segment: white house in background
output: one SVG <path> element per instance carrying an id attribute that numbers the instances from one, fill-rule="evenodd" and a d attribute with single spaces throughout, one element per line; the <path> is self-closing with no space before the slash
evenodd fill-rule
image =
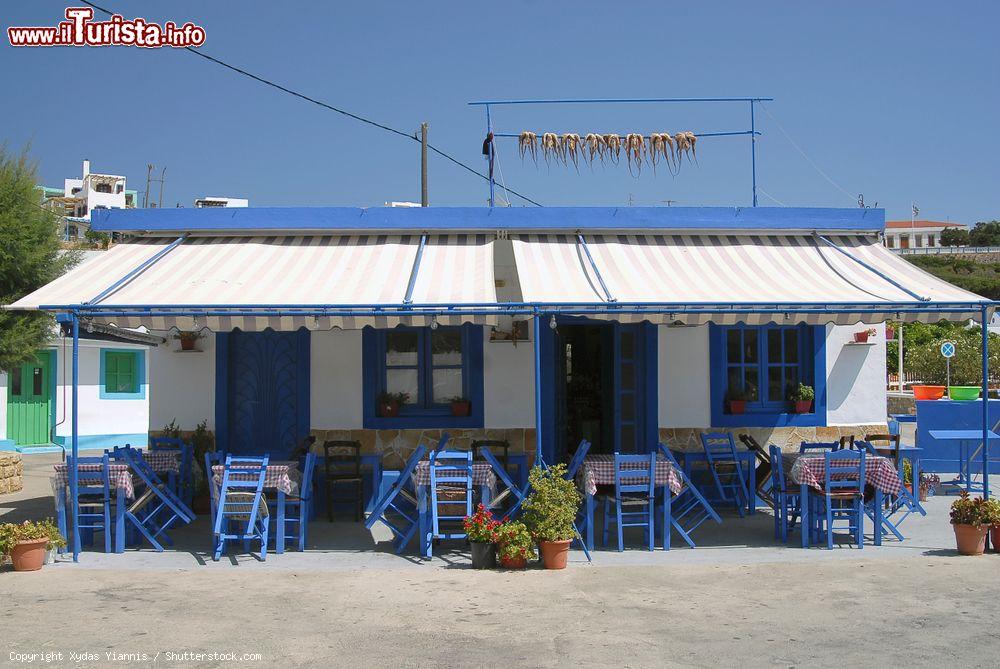
<path id="1" fill-rule="evenodd" d="M 885 222 L 884 242 L 887 247 L 897 249 L 936 247 L 941 246 L 940 235 L 945 229 L 966 228 L 964 224 L 957 223 L 921 220 L 913 221 L 906 220 L 904 221 L 889 221 Z"/>
<path id="2" fill-rule="evenodd" d="M 196 199 L 193 205 L 197 208 L 227 207 L 231 208 L 236 207 L 249 207 L 249 199 L 241 198 L 215 197 L 209 196 Z"/>
<path id="3" fill-rule="evenodd" d="M 91 212 L 96 209 L 118 209 L 135 208 L 137 201 L 137 191 L 126 189 L 126 176 L 95 173 L 91 172 L 90 161 L 85 159 L 82 168 L 82 178 L 66 178 L 62 189 L 51 187 L 40 186 L 44 203 L 52 208 L 64 217 L 64 239 L 69 240 L 80 238 L 90 226 Z"/>

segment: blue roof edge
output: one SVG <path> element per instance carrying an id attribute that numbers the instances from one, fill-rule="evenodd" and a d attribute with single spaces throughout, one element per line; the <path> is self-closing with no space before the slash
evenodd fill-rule
<path id="1" fill-rule="evenodd" d="M 454 230 L 682 230 L 739 229 L 878 231 L 885 228 L 884 209 L 853 208 L 739 207 L 546 207 L 542 208 L 418 207 L 250 207 L 246 208 L 100 209 L 92 211 L 91 225 L 94 230 L 113 232 L 140 231 L 157 232 L 180 231 L 337 231 Z"/>

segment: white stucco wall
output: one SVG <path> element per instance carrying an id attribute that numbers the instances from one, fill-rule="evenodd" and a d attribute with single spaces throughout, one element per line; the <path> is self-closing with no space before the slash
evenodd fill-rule
<path id="1" fill-rule="evenodd" d="M 664 427 L 710 427 L 709 350 L 709 326 L 674 328 L 658 326 L 658 379 L 659 426 Z"/>
<path id="2" fill-rule="evenodd" d="M 150 353 L 151 374 L 150 405 L 150 430 L 160 430 L 173 419 L 182 430 L 193 430 L 200 421 L 207 419 L 209 428 L 214 430 L 215 410 L 215 335 L 205 330 L 202 338 L 197 341 L 196 347 L 201 352 L 179 352 L 179 341 L 172 339 L 173 332 L 157 332 L 153 333 L 167 338 L 167 343 L 152 349 Z"/>
<path id="3" fill-rule="evenodd" d="M 535 426 L 534 395 L 534 333 L 531 342 L 520 342 L 515 346 L 509 342 L 488 342 L 488 328 L 484 328 L 484 374 L 485 426 L 489 428 L 526 428 Z"/>
<path id="4" fill-rule="evenodd" d="M 854 333 L 871 326 L 860 324 L 852 326 L 827 326 L 826 354 L 827 374 L 827 425 L 864 425 L 885 423 L 887 407 L 885 340 L 884 323 L 874 326 L 878 332 L 871 345 L 850 345 Z"/>
<path id="5" fill-rule="evenodd" d="M 362 331 L 314 331 L 311 336 L 311 424 L 314 429 L 359 429 L 363 427 L 362 377 Z"/>

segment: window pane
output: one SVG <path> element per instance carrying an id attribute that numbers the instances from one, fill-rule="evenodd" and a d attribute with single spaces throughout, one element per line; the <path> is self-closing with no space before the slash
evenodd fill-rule
<path id="1" fill-rule="evenodd" d="M 791 366 L 785 367 L 785 388 L 786 394 L 790 393 L 795 389 L 796 389 L 799 383 L 799 371 L 797 367 Z"/>
<path id="2" fill-rule="evenodd" d="M 775 329 L 769 329 L 767 332 L 768 363 L 780 363 L 782 360 L 782 353 L 781 349 L 782 343 L 782 334 L 781 330 Z"/>
<path id="3" fill-rule="evenodd" d="M 431 331 L 432 364 L 436 366 L 443 365 L 462 365 L 462 337 L 460 328 L 440 328 Z"/>
<path id="4" fill-rule="evenodd" d="M 782 390 L 782 366 L 768 366 L 768 400 L 772 402 L 782 401 L 785 399 Z"/>
<path id="5" fill-rule="evenodd" d="M 21 367 L 17 367 L 9 373 L 8 377 L 10 380 L 12 395 L 19 396 L 22 394 L 22 375 L 23 371 Z"/>
<path id="6" fill-rule="evenodd" d="M 433 402 L 436 404 L 446 403 L 452 399 L 463 395 L 462 369 L 445 369 L 434 369 L 433 374 Z"/>
<path id="7" fill-rule="evenodd" d="M 43 394 L 43 369 L 40 367 L 33 367 L 33 395 L 40 396 Z"/>
<path id="8" fill-rule="evenodd" d="M 388 369 L 386 375 L 386 391 L 393 394 L 398 393 L 406 393 L 410 396 L 408 403 L 419 403 L 418 386 L 418 373 L 416 369 Z"/>
<path id="9" fill-rule="evenodd" d="M 745 381 L 745 390 L 748 396 L 748 401 L 758 401 L 759 397 L 758 386 L 759 388 L 758 370 L 755 368 L 751 368 L 746 370 Z"/>
<path id="10" fill-rule="evenodd" d="M 799 333 L 798 329 L 788 329 L 784 331 L 785 347 L 785 362 L 790 363 L 798 363 L 799 359 L 799 353 L 798 349 L 799 341 Z"/>
<path id="11" fill-rule="evenodd" d="M 386 366 L 410 365 L 416 366 L 418 362 L 418 349 L 419 337 L 416 331 L 395 330 L 387 333 L 386 338 Z"/>
<path id="12" fill-rule="evenodd" d="M 758 343 L 757 330 L 753 329 L 748 329 L 743 331 L 743 339 L 744 361 L 747 363 L 756 363 L 758 359 L 758 350 L 757 352 Z"/>
<path id="13" fill-rule="evenodd" d="M 738 363 L 742 362 L 740 352 L 741 354 L 741 332 L 736 329 L 727 330 L 727 362 L 732 363 Z"/>
<path id="14" fill-rule="evenodd" d="M 624 363 L 620 365 L 621 373 L 621 387 L 624 389 L 633 389 L 635 386 L 635 367 L 634 363 Z"/>
<path id="15" fill-rule="evenodd" d="M 728 368 L 728 382 L 727 387 L 731 389 L 736 389 L 741 388 L 743 384 L 742 371 L 741 367 L 732 366 Z"/>
<path id="16" fill-rule="evenodd" d="M 114 353 L 105 353 L 105 367 L 107 375 L 113 375 L 117 373 L 118 369 L 118 355 Z"/>

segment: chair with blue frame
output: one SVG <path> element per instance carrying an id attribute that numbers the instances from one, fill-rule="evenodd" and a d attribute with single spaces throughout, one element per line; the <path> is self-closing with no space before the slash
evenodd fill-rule
<path id="1" fill-rule="evenodd" d="M 809 442 L 801 441 L 799 449 L 799 453 L 805 455 L 821 455 L 827 452 L 836 451 L 841 449 L 841 442 Z"/>
<path id="2" fill-rule="evenodd" d="M 658 450 L 675 468 L 682 480 L 684 487 L 673 499 L 671 503 L 670 524 L 682 537 L 691 548 L 697 547 L 691 534 L 706 521 L 713 520 L 718 524 L 722 522 L 721 518 L 704 496 L 691 481 L 672 453 L 663 443 L 658 443 Z M 665 546 L 669 546 L 669 537 L 665 536 L 664 541 Z"/>
<path id="3" fill-rule="evenodd" d="M 801 514 L 800 489 L 789 481 L 785 474 L 782 450 L 773 444 L 769 446 L 771 485 L 770 494 L 773 505 L 775 521 L 775 538 L 784 542 L 788 542 L 788 533 L 795 525 Z"/>
<path id="4" fill-rule="evenodd" d="M 825 463 L 824 486 L 822 492 L 811 488 L 809 507 L 812 518 L 810 524 L 815 536 L 825 531 L 827 547 L 833 549 L 833 536 L 836 520 L 847 520 L 846 528 L 850 531 L 859 549 L 863 548 L 863 520 L 865 516 L 864 494 L 867 452 L 863 450 L 844 450 L 824 453 Z"/>
<path id="5" fill-rule="evenodd" d="M 218 450 L 214 451 L 209 451 L 204 454 L 204 469 L 209 492 L 210 504 L 210 513 L 212 526 L 214 527 L 215 515 L 218 504 L 218 498 L 219 488 L 215 481 L 213 467 L 224 465 L 226 455 L 224 451 Z"/>
<path id="6" fill-rule="evenodd" d="M 576 476 L 583 462 L 591 447 L 591 443 L 587 440 L 583 438 L 568 465 L 565 478 L 572 481 Z"/>
<path id="7" fill-rule="evenodd" d="M 121 450 L 122 457 L 129 465 L 131 471 L 145 485 L 145 489 L 128 507 L 125 512 L 125 519 L 159 552 L 163 552 L 163 544 L 172 545 L 172 541 L 167 533 L 176 524 L 193 522 L 196 516 L 193 512 L 170 487 L 157 476 L 138 450 L 128 447 Z"/>
<path id="8" fill-rule="evenodd" d="M 213 529 L 213 560 L 218 561 L 225 549 L 226 542 L 235 540 L 243 542 L 260 541 L 259 559 L 265 562 L 269 532 L 269 511 L 263 489 L 269 459 L 267 455 L 261 458 L 240 457 L 236 460 L 230 455 L 226 458 L 219 496 L 219 503 Z"/>
<path id="9" fill-rule="evenodd" d="M 285 542 L 296 541 L 299 551 L 304 551 L 308 534 L 308 526 L 313 498 L 313 481 L 316 458 L 316 454 L 310 451 L 303 457 L 303 476 L 297 494 L 285 496 L 284 531 Z"/>
<path id="10" fill-rule="evenodd" d="M 483 447 L 479 452 L 482 458 L 489 464 L 504 487 L 500 492 L 491 498 L 489 507 L 495 516 L 501 517 L 514 518 L 520 513 L 522 504 L 528 492 L 528 486 L 518 486 L 500 460 L 487 447 Z M 510 505 L 504 504 L 510 500 Z"/>
<path id="11" fill-rule="evenodd" d="M 430 482 L 430 502 L 431 526 L 427 536 L 429 551 L 434 540 L 449 539 L 466 539 L 466 534 L 461 524 L 465 517 L 472 515 L 473 497 L 472 453 L 467 451 L 457 451 L 437 450 L 430 454 L 429 464 Z"/>
<path id="12" fill-rule="evenodd" d="M 167 437 L 154 437 L 149 439 L 149 450 L 178 450 L 180 454 L 179 473 L 177 479 L 175 491 L 185 504 L 190 506 L 193 499 L 194 490 L 193 467 L 194 454 L 192 445 L 179 438 Z"/>
<path id="13" fill-rule="evenodd" d="M 364 526 L 370 530 L 377 522 L 381 522 L 393 533 L 393 547 L 396 554 L 401 553 L 417 531 L 419 524 L 418 501 L 412 490 L 412 476 L 417 465 L 428 451 L 425 446 L 419 444 L 406 462 L 398 477 L 375 504 Z"/>
<path id="14" fill-rule="evenodd" d="M 80 552 L 82 543 L 92 544 L 93 535 L 98 532 L 103 532 L 104 538 L 105 552 L 112 553 L 112 503 L 109 468 L 109 457 L 106 453 L 99 457 L 67 457 L 67 470 L 77 469 L 77 499 L 78 509 L 77 526 L 73 528 L 74 552 Z M 80 466 L 86 467 L 82 472 Z"/>
<path id="15" fill-rule="evenodd" d="M 644 455 L 626 455 L 614 453 L 614 468 L 615 490 L 613 495 L 604 496 L 604 525 L 602 543 L 607 546 L 610 525 L 614 524 L 617 531 L 619 553 L 624 550 L 623 528 L 628 527 L 642 527 L 649 551 L 653 551 L 655 540 L 655 525 L 656 497 L 655 482 L 656 452 Z M 614 515 L 610 512 L 614 505 Z"/>
<path id="16" fill-rule="evenodd" d="M 733 503 L 738 513 L 742 517 L 750 496 L 742 463 L 737 453 L 732 433 L 702 433 L 700 436 L 712 481 L 721 501 Z"/>

